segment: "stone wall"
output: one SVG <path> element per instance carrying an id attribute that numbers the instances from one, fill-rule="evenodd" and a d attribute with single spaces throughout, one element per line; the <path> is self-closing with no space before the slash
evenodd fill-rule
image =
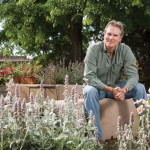
<path id="1" fill-rule="evenodd" d="M 46 99 L 47 95 L 50 99 L 60 100 L 63 100 L 64 98 L 64 85 L 60 84 L 53 85 L 49 84 L 45 84 L 43 85 L 44 91 L 44 95 Z M 36 95 L 37 91 L 38 93 L 40 89 L 40 84 L 18 84 L 20 93 L 21 99 L 24 99 L 25 98 L 28 103 L 29 99 L 31 93 L 35 95 Z M 78 85 L 77 88 L 77 93 L 79 98 L 83 98 L 82 91 L 83 86 L 82 85 Z M 76 86 L 74 85 L 68 85 L 68 94 L 71 95 L 72 88 Z M 12 88 L 12 95 L 15 95 L 15 92 L 16 84 L 13 84 L 11 90 Z"/>

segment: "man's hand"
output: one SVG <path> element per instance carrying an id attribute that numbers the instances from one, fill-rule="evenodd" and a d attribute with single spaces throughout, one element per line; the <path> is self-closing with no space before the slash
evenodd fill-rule
<path id="1" fill-rule="evenodd" d="M 121 88 L 119 87 L 113 88 L 109 86 L 105 86 L 103 90 L 107 92 L 108 92 L 112 93 L 115 99 L 121 101 L 119 100 L 124 100 L 125 98 L 125 93 L 127 93 L 127 88 Z"/>
<path id="2" fill-rule="evenodd" d="M 117 87 L 113 89 L 113 95 L 115 99 L 121 101 L 119 100 L 124 100 L 125 98 L 125 93 L 128 91 L 126 90 L 128 89 L 124 88 Z"/>

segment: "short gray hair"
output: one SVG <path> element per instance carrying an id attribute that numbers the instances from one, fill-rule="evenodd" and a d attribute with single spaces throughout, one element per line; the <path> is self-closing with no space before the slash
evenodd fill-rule
<path id="1" fill-rule="evenodd" d="M 106 29 L 111 25 L 112 26 L 118 27 L 121 31 L 121 37 L 123 37 L 124 33 L 123 23 L 121 21 L 111 20 L 113 21 L 109 21 L 104 30 L 104 35 L 106 33 Z"/>

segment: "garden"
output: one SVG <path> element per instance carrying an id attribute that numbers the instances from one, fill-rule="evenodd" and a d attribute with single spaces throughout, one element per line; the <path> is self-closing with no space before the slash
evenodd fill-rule
<path id="1" fill-rule="evenodd" d="M 19 0 L 15 1 L 9 0 L 0 0 L 0 57 L 23 56 L 31 57 L 34 62 L 26 62 L 14 63 L 6 61 L 2 64 L 0 60 L 0 92 L 3 94 L 0 97 L 0 150 L 78 150 L 133 150 L 148 150 L 150 146 L 150 101 L 140 100 L 137 102 L 139 106 L 137 109 L 140 119 L 139 126 L 136 133 L 133 132 L 134 114 L 131 113 L 129 124 L 122 125 L 123 120 L 118 115 L 118 124 L 116 128 L 117 138 L 107 139 L 103 145 L 97 142 L 97 130 L 94 123 L 94 117 L 91 111 L 89 118 L 85 118 L 85 113 L 82 105 L 77 105 L 78 98 L 76 88 L 70 93 L 68 89 L 69 85 L 83 84 L 83 61 L 88 47 L 91 42 L 103 41 L 103 30 L 108 21 L 113 20 L 120 20 L 124 25 L 125 33 L 122 42 L 127 44 L 132 50 L 137 60 L 138 69 L 140 78 L 140 82 L 144 84 L 148 91 L 150 83 L 150 68 L 150 53 L 149 49 L 150 45 L 150 11 L 149 0 L 135 0 L 123 1 L 109 0 L 105 1 L 101 0 L 78 0 L 74 1 L 68 0 Z M 56 101 L 48 97 L 44 97 L 44 84 L 50 84 L 54 85 L 59 84 L 64 84 L 64 104 L 58 112 Z M 38 93 L 33 96 L 33 93 L 28 94 L 29 102 L 21 97 L 19 86 L 21 84 L 29 84 L 40 85 L 40 89 Z M 7 93 L 1 92 L 1 88 L 7 88 Z M 64 77 L 67 75 L 70 76 L 68 80 Z M 15 95 L 10 92 L 15 89 Z"/>
<path id="2" fill-rule="evenodd" d="M 66 74 L 69 76 L 69 80 L 70 84 L 74 84 L 78 83 L 79 84 L 83 84 L 83 80 L 82 82 L 83 76 L 83 68 L 84 66 L 82 62 L 74 62 L 76 63 L 69 62 L 68 66 L 66 68 L 65 61 L 64 60 L 60 61 L 56 64 L 51 63 L 47 65 L 46 66 L 38 63 L 36 61 L 32 62 L 23 62 L 15 64 L 16 63 L 9 62 L 1 63 L 0 66 L 0 86 L 2 86 L 6 85 L 9 81 L 12 78 L 14 83 L 25 84 L 39 84 L 43 79 L 43 83 L 46 84 L 64 84 L 64 78 Z M 29 79 L 25 81 L 25 78 L 27 78 Z"/>
<path id="3" fill-rule="evenodd" d="M 18 70 L 18 74 L 23 76 L 29 74 L 29 70 L 27 64 L 21 66 L 17 65 L 17 69 L 13 66 L 9 67 L 8 71 L 4 71 L 2 75 L 7 74 L 8 79 L 7 86 L 7 96 L 0 96 L 0 150 L 30 150 L 76 150 L 117 150 L 115 149 L 124 150 L 147 150 L 150 146 L 150 101 L 141 100 L 137 101 L 139 106 L 137 110 L 140 116 L 140 121 L 139 128 L 136 134 L 132 129 L 134 122 L 134 114 L 131 112 L 129 124 L 122 125 L 122 120 L 119 115 L 116 129 L 117 137 L 118 138 L 106 140 L 104 144 L 99 144 L 97 137 L 97 129 L 95 126 L 94 117 L 92 113 L 86 119 L 83 105 L 77 105 L 77 96 L 76 85 L 70 95 L 68 91 L 68 84 L 74 84 L 78 82 L 82 84 L 83 67 L 83 63 L 70 63 L 69 67 L 64 66 L 63 62 L 61 62 L 56 66 L 51 64 L 44 68 L 37 65 L 40 71 L 38 72 L 34 71 L 29 75 L 34 75 L 40 85 L 40 90 L 37 94 L 33 95 L 31 92 L 30 97 L 30 102 L 27 103 L 25 99 L 20 99 L 19 84 L 16 84 L 15 91 L 15 96 L 11 96 L 11 92 L 12 80 L 9 80 L 10 76 L 12 77 L 17 71 L 13 71 L 19 69 Z M 58 111 L 55 99 L 45 98 L 44 97 L 43 83 L 48 83 L 44 79 L 49 77 L 49 80 L 54 76 L 50 74 L 48 77 L 48 72 L 55 69 L 56 69 L 55 76 L 56 80 L 55 84 L 60 83 L 64 83 L 64 103 L 62 107 Z M 69 74 L 69 79 L 68 76 L 64 75 Z"/>

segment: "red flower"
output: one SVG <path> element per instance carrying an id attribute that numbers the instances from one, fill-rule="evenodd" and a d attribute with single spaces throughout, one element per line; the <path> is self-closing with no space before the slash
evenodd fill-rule
<path id="1" fill-rule="evenodd" d="M 5 70 L 3 67 L 3 71 L 4 75 L 9 73 L 7 72 L 9 72 L 7 68 Z"/>
<path id="2" fill-rule="evenodd" d="M 28 68 L 24 67 L 21 69 L 24 71 L 28 70 Z"/>

